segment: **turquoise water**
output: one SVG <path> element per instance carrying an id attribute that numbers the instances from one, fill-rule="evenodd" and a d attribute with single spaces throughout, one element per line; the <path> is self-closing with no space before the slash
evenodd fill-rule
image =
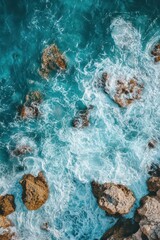
<path id="1" fill-rule="evenodd" d="M 95 240 L 100 238 L 106 230 L 117 220 L 107 216 L 98 206 L 91 192 L 90 182 L 94 179 L 100 182 L 110 181 L 125 184 L 133 191 L 137 199 L 135 206 L 139 205 L 138 200 L 147 192 L 145 181 L 148 177 L 147 168 L 151 162 L 159 161 L 159 144 L 155 149 L 149 150 L 146 145 L 152 139 L 159 141 L 160 117 L 160 64 L 155 64 L 150 54 L 150 50 L 153 44 L 159 40 L 160 32 L 160 4 L 158 0 L 139 1 L 131 0 L 81 0 L 77 1 L 65 0 L 31 0 L 0 0 L 0 51 L 1 55 L 0 62 L 0 137 L 0 194 L 13 193 L 16 198 L 16 212 L 10 216 L 15 225 L 15 229 L 21 240 L 31 240 L 35 239 L 44 240 Z M 135 76 L 145 85 L 141 100 L 134 103 L 126 109 L 121 109 L 100 89 L 96 87 L 96 82 L 104 70 L 116 78 L 124 76 L 128 78 Z M 35 212 L 27 211 L 21 200 L 22 190 L 19 182 L 25 172 L 37 175 L 40 170 L 44 171 L 50 190 L 50 197 L 44 206 Z M 66 73 L 54 73 L 49 81 L 42 79 L 37 72 L 40 65 L 42 51 L 47 45 L 52 43 L 56 44 L 66 56 L 68 64 L 68 69 Z M 23 103 L 27 93 L 34 90 L 42 91 L 44 100 L 41 105 L 42 116 L 38 119 L 24 121 L 17 118 L 17 107 Z M 91 113 L 91 124 L 88 128 L 79 130 L 71 128 L 71 122 L 77 111 L 91 104 L 95 106 Z M 16 147 L 25 144 L 31 146 L 34 151 L 28 156 L 16 158 L 9 153 Z M 51 228 L 49 232 L 42 231 L 39 226 L 48 221 Z M 133 209 L 129 216 L 133 215 Z M 25 167 L 23 171 L 20 167 Z"/>

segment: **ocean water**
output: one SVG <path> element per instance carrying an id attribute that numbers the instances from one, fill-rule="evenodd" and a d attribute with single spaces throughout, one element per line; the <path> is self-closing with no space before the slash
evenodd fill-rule
<path id="1" fill-rule="evenodd" d="M 155 63 L 150 54 L 151 48 L 160 38 L 160 0 L 70 0 L 0 0 L 0 129 L 0 194 L 15 194 L 16 211 L 8 217 L 14 222 L 14 229 L 21 240 L 98 240 L 106 230 L 116 222 L 115 218 L 106 216 L 105 212 L 99 208 L 91 191 L 90 181 L 123 183 L 128 186 L 135 194 L 137 201 L 129 216 L 133 216 L 134 210 L 139 204 L 139 199 L 146 194 L 147 190 L 145 182 L 148 177 L 147 170 L 151 163 L 159 161 L 160 119 L 160 65 Z M 96 83 L 105 70 L 114 78 L 124 77 L 129 78 L 135 76 L 144 84 L 143 97 L 125 109 L 118 107 L 101 89 L 96 87 Z M 40 170 L 44 171 L 50 190 L 49 200 L 38 211 L 28 211 L 22 202 L 22 189 L 19 182 L 25 173 L 30 173 L 37 175 Z M 42 50 L 51 43 L 55 43 L 67 58 L 68 68 L 65 73 L 55 72 L 47 82 L 40 77 L 37 70 L 40 66 Z M 41 105 L 41 118 L 24 121 L 17 117 L 17 107 L 23 103 L 27 92 L 38 90 L 43 93 L 43 101 Z M 91 123 L 89 127 L 84 129 L 75 129 L 71 127 L 71 122 L 77 111 L 91 104 L 95 107 L 91 112 Z M 10 154 L 14 148 L 25 144 L 31 146 L 33 153 L 22 157 L 14 157 Z M 147 144 L 152 139 L 157 139 L 156 149 L 148 149 Z M 46 232 L 39 228 L 45 222 L 49 223 L 50 231 Z"/>

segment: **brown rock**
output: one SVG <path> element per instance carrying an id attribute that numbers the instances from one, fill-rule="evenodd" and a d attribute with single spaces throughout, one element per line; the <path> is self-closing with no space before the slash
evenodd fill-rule
<path id="1" fill-rule="evenodd" d="M 49 191 L 47 183 L 44 177 L 42 172 L 40 172 L 37 177 L 34 177 L 34 176 L 30 174 L 24 175 L 22 180 L 20 182 L 23 188 L 23 193 L 22 198 L 24 203 L 28 210 L 36 210 L 42 206 L 47 200 L 48 199 Z"/>
<path id="2" fill-rule="evenodd" d="M 142 232 L 148 239 L 149 240 L 159 240 L 160 238 L 160 198 L 157 196 L 152 197 L 148 196 L 147 196 L 142 199 L 142 205 L 137 211 L 141 218 L 140 223 L 139 221 L 140 228 Z"/>
<path id="3" fill-rule="evenodd" d="M 14 200 L 14 196 L 12 195 L 8 195 L 8 194 L 4 196 L 0 196 L 0 215 L 2 216 L 6 216 L 10 214 L 15 211 L 16 206 L 15 205 Z"/>
<path id="4" fill-rule="evenodd" d="M 29 107 L 24 105 L 21 110 L 20 114 L 21 118 L 25 119 L 30 118 L 35 118 L 39 116 L 40 114 L 38 108 L 34 106 L 29 106 Z"/>
<path id="5" fill-rule="evenodd" d="M 56 70 L 57 68 L 61 70 L 66 70 L 67 66 L 66 61 L 64 57 L 60 52 L 58 48 L 55 44 L 53 44 L 44 49 L 42 56 L 42 59 L 41 68 L 39 72 L 42 77 L 47 78 L 48 78 L 49 73 L 53 70 Z"/>
<path id="6" fill-rule="evenodd" d="M 160 188 L 160 177 L 152 177 L 150 178 L 149 178 L 148 182 L 147 180 L 148 190 L 151 192 L 157 192 Z"/>
<path id="7" fill-rule="evenodd" d="M 154 47 L 152 51 L 151 52 L 151 53 L 154 57 L 155 62 L 159 62 L 160 60 L 160 43 L 157 43 Z"/>
<path id="8" fill-rule="evenodd" d="M 11 226 L 12 226 L 12 222 L 4 216 L 0 216 L 0 228 L 7 228 Z"/>
<path id="9" fill-rule="evenodd" d="M 136 232 L 137 232 L 139 227 L 137 223 L 134 222 L 130 219 L 120 218 L 115 225 L 110 229 L 102 236 L 101 240 L 123 240 L 127 239 L 128 240 L 128 237 Z"/>
<path id="10" fill-rule="evenodd" d="M 6 231 L 1 234 L 0 235 L 0 240 L 15 240 L 15 234 L 10 232 L 11 231 Z"/>
<path id="11" fill-rule="evenodd" d="M 18 156 L 24 155 L 28 153 L 31 153 L 32 152 L 32 148 L 26 145 L 24 145 L 17 147 L 12 153 L 13 155 Z"/>
<path id="12" fill-rule="evenodd" d="M 28 105 L 32 105 L 34 102 L 35 106 L 36 104 L 40 104 L 42 101 L 42 94 L 38 91 L 32 91 L 34 92 L 30 92 L 30 93 L 26 95 L 26 104 Z"/>
<path id="13" fill-rule="evenodd" d="M 77 116 L 73 119 L 72 126 L 76 128 L 81 128 L 88 127 L 90 124 L 89 119 L 90 109 L 93 109 L 93 106 L 89 106 L 87 109 L 79 111 L 78 116 Z"/>
<path id="14" fill-rule="evenodd" d="M 96 197 L 100 208 L 101 208 L 111 215 L 121 215 L 126 214 L 129 212 L 133 205 L 135 201 L 135 198 L 133 194 L 128 188 L 123 185 L 119 184 L 109 183 L 102 184 L 102 185 L 95 182 L 92 182 L 92 188 L 94 196 Z"/>

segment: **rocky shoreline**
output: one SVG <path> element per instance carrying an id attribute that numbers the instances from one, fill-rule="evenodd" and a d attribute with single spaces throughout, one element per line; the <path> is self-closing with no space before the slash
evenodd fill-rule
<path id="1" fill-rule="evenodd" d="M 118 213 L 120 217 L 116 224 L 104 234 L 101 238 L 101 240 L 160 240 L 160 166 L 154 164 L 154 171 L 151 175 L 155 175 L 150 177 L 147 182 L 148 190 L 149 191 L 148 195 L 142 198 L 140 202 L 140 207 L 136 211 L 133 219 L 126 219 L 121 215 L 128 213 L 130 209 L 128 207 L 129 203 L 131 208 L 131 202 L 127 195 L 125 196 L 118 188 L 115 192 L 109 191 L 111 186 L 119 186 L 126 189 L 126 187 L 122 185 L 118 185 L 107 183 L 101 185 L 94 182 L 92 184 L 93 195 L 97 198 L 99 206 L 108 213 L 114 217 L 117 212 L 115 210 L 118 205 L 121 204 L 121 214 Z M 128 195 L 131 194 L 131 191 L 127 189 Z M 101 202 L 103 197 L 103 207 Z M 110 211 L 110 209 L 114 209 L 115 211 Z M 108 191 L 106 194 L 106 190 Z"/>

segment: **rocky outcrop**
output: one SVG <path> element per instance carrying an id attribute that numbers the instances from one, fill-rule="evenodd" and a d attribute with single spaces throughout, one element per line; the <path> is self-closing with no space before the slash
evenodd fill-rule
<path id="1" fill-rule="evenodd" d="M 110 229 L 102 236 L 101 240 L 125 240 L 125 239 L 129 240 L 128 237 L 137 232 L 139 227 L 137 223 L 136 223 L 130 219 L 120 218 L 115 225 Z"/>
<path id="2" fill-rule="evenodd" d="M 132 192 L 126 187 L 124 185 L 111 183 L 99 184 L 93 181 L 92 184 L 92 188 L 94 196 L 96 197 L 100 208 L 101 208 L 111 215 L 121 215 L 126 214 L 129 212 L 133 205 L 135 201 L 135 198 Z"/>
<path id="3" fill-rule="evenodd" d="M 157 43 L 154 47 L 152 51 L 151 52 L 151 53 L 154 57 L 155 62 L 159 62 L 160 60 L 160 43 Z"/>
<path id="4" fill-rule="evenodd" d="M 109 77 L 108 73 L 104 72 L 102 75 L 102 77 L 100 83 L 101 86 L 108 95 L 121 107 L 126 107 L 133 103 L 136 100 L 140 99 L 142 94 L 143 86 L 142 84 L 139 84 L 137 79 L 135 78 L 134 78 L 127 80 L 126 79 L 122 80 L 113 81 L 113 84 L 112 81 L 113 79 Z M 114 89 L 113 87 L 114 85 Z"/>
<path id="5" fill-rule="evenodd" d="M 160 177 L 155 177 L 157 176 L 149 178 L 148 182 L 147 180 L 148 190 L 151 192 L 157 192 L 160 188 Z"/>
<path id="6" fill-rule="evenodd" d="M 7 228 L 11 226 L 12 226 L 12 222 L 4 216 L 0 216 L 0 228 Z"/>
<path id="7" fill-rule="evenodd" d="M 150 140 L 148 143 L 148 147 L 151 149 L 155 148 L 157 143 L 158 142 L 154 139 Z"/>
<path id="8" fill-rule="evenodd" d="M 139 215 L 141 218 L 139 223 L 140 227 L 141 230 L 146 237 L 150 240 L 159 240 L 160 238 L 160 196 L 158 193 L 157 196 L 153 197 L 147 196 L 142 199 L 142 205 L 137 211 Z"/>
<path id="9" fill-rule="evenodd" d="M 5 231 L 1 234 L 0 235 L 0 240 L 16 240 L 15 234 L 13 233 L 10 232 L 12 231 Z"/>
<path id="10" fill-rule="evenodd" d="M 31 153 L 32 152 L 32 148 L 31 147 L 26 145 L 23 145 L 16 148 L 16 149 L 12 151 L 12 155 L 14 156 L 18 156 L 16 157 L 23 155 L 28 154 L 26 153 Z"/>
<path id="11" fill-rule="evenodd" d="M 77 115 L 73 120 L 72 122 L 72 126 L 76 128 L 81 128 L 88 127 L 90 124 L 89 118 L 90 116 L 90 110 L 94 108 L 93 107 L 91 104 L 89 107 L 84 110 L 79 111 Z"/>
<path id="12" fill-rule="evenodd" d="M 62 70 L 66 70 L 67 66 L 65 58 L 61 53 L 58 48 L 55 44 L 53 44 L 44 49 L 42 56 L 42 58 L 41 69 L 39 71 L 40 75 L 44 78 L 48 79 L 49 74 L 54 70 L 58 69 Z"/>
<path id="13" fill-rule="evenodd" d="M 16 207 L 14 201 L 14 196 L 12 195 L 8 195 L 8 194 L 4 196 L 0 196 L 0 216 L 6 216 L 14 212 Z"/>
<path id="14" fill-rule="evenodd" d="M 49 193 L 49 189 L 46 181 L 42 172 L 40 172 L 37 177 L 34 177 L 34 176 L 30 174 L 24 175 L 22 180 L 20 182 L 23 188 L 23 190 L 22 199 L 24 203 L 28 210 L 36 210 L 39 208 L 47 201 Z"/>
<path id="15" fill-rule="evenodd" d="M 40 92 L 38 91 L 33 91 L 35 92 L 30 92 L 30 93 L 26 95 L 25 103 L 19 108 L 20 116 L 22 119 L 33 118 L 37 118 L 40 114 L 39 108 L 39 104 L 40 104 L 42 100 L 42 96 Z"/>

